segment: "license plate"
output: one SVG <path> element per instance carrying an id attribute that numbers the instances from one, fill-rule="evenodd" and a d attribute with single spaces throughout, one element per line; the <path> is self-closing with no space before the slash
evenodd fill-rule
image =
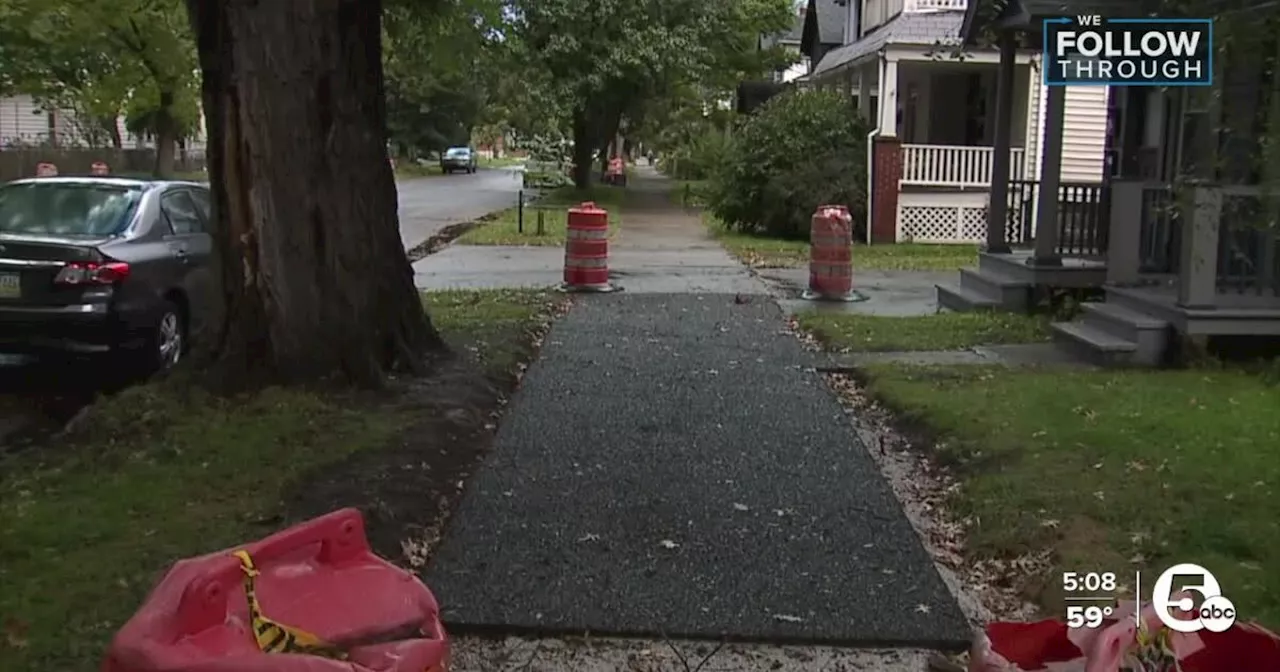
<path id="1" fill-rule="evenodd" d="M 16 273 L 0 273 L 0 298 L 18 298 L 21 294 L 21 290 L 20 275 Z"/>

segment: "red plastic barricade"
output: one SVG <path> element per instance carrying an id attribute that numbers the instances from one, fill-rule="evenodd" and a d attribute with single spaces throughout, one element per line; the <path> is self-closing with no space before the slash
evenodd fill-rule
<path id="1" fill-rule="evenodd" d="M 45 162 L 37 163 L 36 172 L 36 177 L 54 177 L 58 176 L 58 170 L 56 164 Z"/>
<path id="2" fill-rule="evenodd" d="M 1069 628 L 1062 621 L 1048 620 L 1032 623 L 999 622 L 990 624 L 971 649 L 969 672 L 1038 672 L 1076 670 L 1083 672 L 1118 672 L 1127 655 L 1134 653 L 1137 631 L 1133 603 L 1121 604 L 1099 628 Z M 1184 672 L 1235 672 L 1280 670 L 1280 637 L 1254 624 L 1237 623 L 1223 633 L 1204 631 L 1188 634 L 1166 631 L 1169 636 L 1167 650 L 1178 662 L 1179 667 L 1147 667 L 1152 670 L 1180 670 Z M 1149 632 L 1160 632 L 1161 624 L 1149 606 L 1142 614 Z"/>
<path id="3" fill-rule="evenodd" d="M 109 174 L 109 165 L 101 161 L 92 162 L 91 169 L 91 174 L 97 176 L 104 176 Z"/>
<path id="4" fill-rule="evenodd" d="M 440 672 L 447 668 L 448 644 L 434 596 L 416 577 L 371 553 L 359 511 L 345 508 L 294 527 L 247 546 L 176 562 L 138 611 L 115 636 L 101 668 L 103 672 Z M 326 656 L 263 652 L 288 649 L 265 640 L 283 640 L 285 629 L 299 635 L 299 644 L 312 635 L 334 650 Z M 261 618 L 250 613 L 245 575 L 252 576 Z M 246 551 L 251 565 L 232 553 Z"/>
<path id="5" fill-rule="evenodd" d="M 610 160 L 606 174 L 606 182 L 610 184 L 621 186 L 625 186 L 626 182 L 626 173 L 624 160 L 619 156 L 615 156 Z"/>

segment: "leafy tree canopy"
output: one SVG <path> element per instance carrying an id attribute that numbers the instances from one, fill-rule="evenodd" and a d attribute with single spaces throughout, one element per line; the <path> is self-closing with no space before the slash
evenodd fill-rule
<path id="1" fill-rule="evenodd" d="M 682 87 L 694 82 L 708 89 L 726 90 L 748 73 L 763 72 L 776 64 L 777 54 L 757 50 L 759 35 L 785 30 L 794 16 L 789 0 L 512 0 L 512 49 L 527 71 L 539 72 L 542 99 L 549 101 L 548 108 L 562 114 L 572 128 L 575 151 L 575 182 L 585 184 L 593 151 L 606 147 L 627 118 L 639 122 L 656 103 L 672 96 Z"/>
<path id="2" fill-rule="evenodd" d="M 177 0 L 0 0 L 0 93 L 28 93 L 52 107 L 70 108 L 88 118 L 111 121 L 123 113 L 129 118 L 131 128 L 145 134 L 175 139 L 192 132 L 198 124 L 198 73 L 184 5 Z"/>

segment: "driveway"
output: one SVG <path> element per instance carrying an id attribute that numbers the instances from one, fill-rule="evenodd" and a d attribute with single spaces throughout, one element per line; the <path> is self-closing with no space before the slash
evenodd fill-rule
<path id="1" fill-rule="evenodd" d="M 401 234 L 406 250 L 423 242 L 448 225 L 471 220 L 493 211 L 516 205 L 517 194 L 522 185 L 520 169 L 505 168 L 501 169 L 483 169 L 474 174 L 457 174 L 426 178 L 397 180 Z"/>

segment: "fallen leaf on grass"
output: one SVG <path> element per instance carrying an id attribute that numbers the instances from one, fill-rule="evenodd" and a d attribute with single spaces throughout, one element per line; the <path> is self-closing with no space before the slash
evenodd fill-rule
<path id="1" fill-rule="evenodd" d="M 665 539 L 661 541 L 660 540 L 659 545 L 666 549 L 671 550 L 677 548 L 679 544 L 669 539 Z"/>
<path id="2" fill-rule="evenodd" d="M 785 614 L 774 614 L 773 617 L 776 620 L 789 623 L 797 623 L 804 622 L 802 618 L 797 616 Z"/>
<path id="3" fill-rule="evenodd" d="M 740 503 L 734 503 L 733 508 L 738 511 L 744 512 L 749 510 L 749 507 L 747 505 Z"/>
<path id="4" fill-rule="evenodd" d="M 5 621 L 3 628 L 5 638 L 4 641 L 8 646 L 17 649 L 23 649 L 27 647 L 28 641 L 26 638 L 26 634 L 29 628 L 28 624 L 14 619 L 9 619 Z"/>

